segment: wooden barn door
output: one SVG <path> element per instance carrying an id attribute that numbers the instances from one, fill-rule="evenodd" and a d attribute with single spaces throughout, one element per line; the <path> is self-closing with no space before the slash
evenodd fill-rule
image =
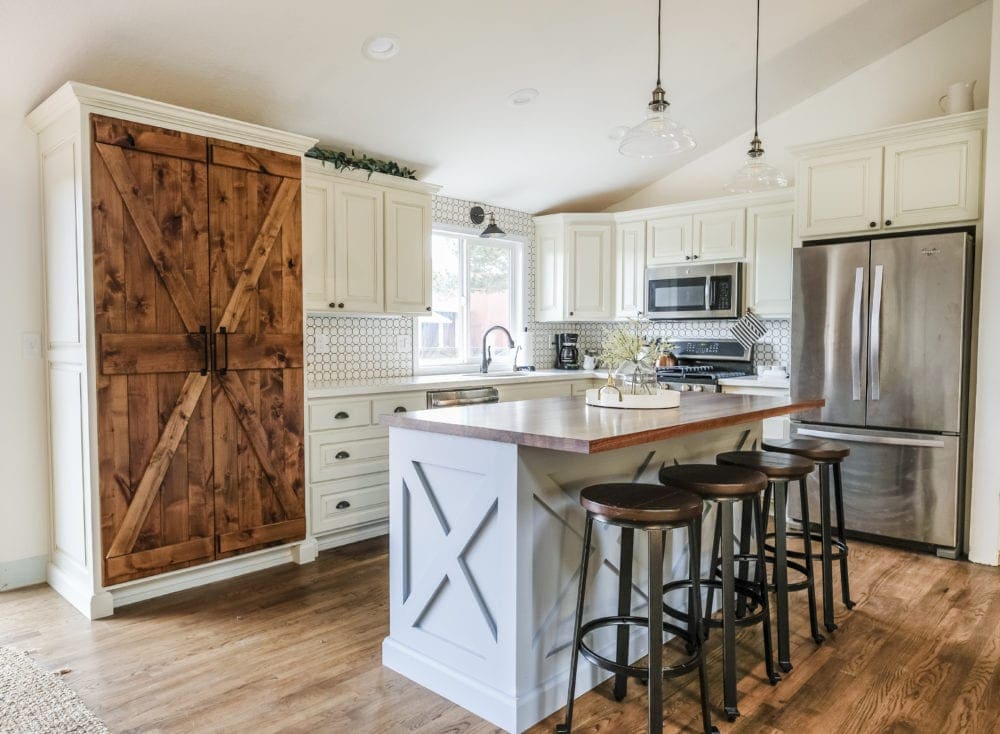
<path id="1" fill-rule="evenodd" d="M 98 359 L 97 394 L 99 481 L 104 582 L 112 584 L 204 562 L 215 557 L 212 487 L 211 409 L 206 344 L 210 333 L 207 140 L 202 137 L 92 115 L 92 208 L 94 251 L 94 289 Z"/>
<path id="2" fill-rule="evenodd" d="M 217 558 L 305 537 L 303 409 L 300 175 L 300 158 L 210 139 L 209 196 L 211 271 L 211 308 L 215 361 L 212 395 L 214 431 L 214 487 Z"/>

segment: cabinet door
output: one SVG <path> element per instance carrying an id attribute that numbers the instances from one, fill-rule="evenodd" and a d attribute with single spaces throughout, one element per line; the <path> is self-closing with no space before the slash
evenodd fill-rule
<path id="1" fill-rule="evenodd" d="M 301 158 L 210 140 L 209 197 L 210 238 L 213 244 L 211 270 L 211 309 L 215 346 L 212 399 L 216 549 L 219 558 L 305 537 L 305 521 L 301 258 Z"/>
<path id="2" fill-rule="evenodd" d="M 567 313 L 568 320 L 581 321 L 612 320 L 614 307 L 612 297 L 613 269 L 612 262 L 612 225 L 570 225 L 566 227 Z"/>
<path id="3" fill-rule="evenodd" d="M 384 312 L 383 231 L 383 192 L 376 187 L 359 184 L 337 182 L 334 186 L 334 240 L 335 244 L 334 263 L 334 288 L 338 311 L 373 313 Z"/>
<path id="4" fill-rule="evenodd" d="M 101 549 L 104 584 L 109 585 L 206 562 L 215 557 L 212 491 L 212 417 L 204 348 L 209 325 L 209 227 L 206 138 L 94 116 L 91 164 L 95 338 L 98 350 L 96 385 Z"/>
<path id="5" fill-rule="evenodd" d="M 693 218 L 693 231 L 694 237 L 692 259 L 713 261 L 722 260 L 738 260 L 745 257 L 745 208 L 695 214 Z"/>
<path id="6" fill-rule="evenodd" d="M 882 147 L 805 159 L 800 162 L 797 169 L 796 198 L 798 202 L 797 218 L 802 238 L 879 229 L 881 220 L 882 188 Z"/>
<path id="7" fill-rule="evenodd" d="M 391 313 L 425 313 L 431 311 L 432 282 L 431 249 L 431 197 L 425 194 L 390 190 L 385 193 L 385 311 Z"/>
<path id="8" fill-rule="evenodd" d="M 657 265 L 672 264 L 689 260 L 693 253 L 693 240 L 692 236 L 693 218 L 689 215 L 652 219 L 647 221 L 647 239 L 646 264 L 651 267 Z"/>
<path id="9" fill-rule="evenodd" d="M 636 318 L 644 312 L 645 222 L 632 222 L 617 225 L 614 263 L 615 271 L 615 318 Z"/>
<path id="10" fill-rule="evenodd" d="M 907 227 L 977 219 L 979 214 L 982 138 L 981 130 L 943 134 L 934 138 L 887 145 L 885 149 L 884 218 L 884 228 Z"/>
<path id="11" fill-rule="evenodd" d="M 561 321 L 565 318 L 564 309 L 565 270 L 562 226 L 549 224 L 537 226 L 535 235 L 536 243 L 535 293 L 536 309 L 536 320 L 540 322 L 553 321 Z"/>
<path id="12" fill-rule="evenodd" d="M 303 293 L 306 309 L 312 311 L 325 311 L 336 310 L 335 296 L 334 239 L 334 203 L 332 182 L 319 178 L 303 178 L 302 218 L 303 248 Z"/>
<path id="13" fill-rule="evenodd" d="M 793 260 L 792 254 L 795 240 L 794 219 L 794 203 L 783 203 L 751 207 L 747 208 L 747 251 L 748 259 L 747 274 L 748 294 L 747 303 L 758 315 L 769 317 L 787 317 L 791 315 Z"/>

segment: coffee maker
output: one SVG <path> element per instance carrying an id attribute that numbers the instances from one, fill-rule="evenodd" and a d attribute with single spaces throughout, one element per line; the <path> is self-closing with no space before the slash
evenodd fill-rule
<path id="1" fill-rule="evenodd" d="M 574 333 L 560 333 L 555 335 L 555 347 L 556 353 L 555 364 L 555 368 L 569 370 L 580 369 L 579 358 L 579 351 L 577 346 L 578 338 L 578 334 Z"/>

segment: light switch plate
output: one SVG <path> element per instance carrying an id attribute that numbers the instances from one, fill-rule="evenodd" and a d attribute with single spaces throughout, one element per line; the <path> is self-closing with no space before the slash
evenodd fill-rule
<path id="1" fill-rule="evenodd" d="M 397 351 L 402 352 L 408 352 L 412 350 L 412 337 L 409 335 L 397 335 Z"/>
<path id="2" fill-rule="evenodd" d="M 34 332 L 25 332 L 21 334 L 22 348 L 22 358 L 27 359 L 41 358 L 41 337 L 40 333 Z"/>
<path id="3" fill-rule="evenodd" d="M 331 342 L 329 334 L 320 333 L 315 336 L 315 352 L 318 354 L 328 354 L 331 350 Z"/>

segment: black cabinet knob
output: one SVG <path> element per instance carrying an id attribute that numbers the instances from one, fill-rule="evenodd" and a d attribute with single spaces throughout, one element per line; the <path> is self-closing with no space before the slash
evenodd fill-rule
<path id="1" fill-rule="evenodd" d="M 875 228 L 878 226 L 876 221 L 873 221 L 869 223 L 869 227 L 871 228 Z"/>
<path id="2" fill-rule="evenodd" d="M 892 220 L 888 219 L 884 221 L 886 226 L 891 226 L 892 224 Z"/>
<path id="3" fill-rule="evenodd" d="M 432 307 L 431 306 L 427 306 L 425 310 L 429 312 L 432 311 Z"/>
<path id="4" fill-rule="evenodd" d="M 689 260 L 688 261 L 692 259 L 690 255 L 686 255 L 685 258 L 685 260 Z"/>
<path id="5" fill-rule="evenodd" d="M 333 302 L 329 303 L 329 308 L 336 308 L 337 306 L 336 302 Z"/>
<path id="6" fill-rule="evenodd" d="M 335 459 L 341 460 L 345 459 L 350 458 L 350 454 L 346 451 L 340 451 L 335 455 Z"/>
<path id="7" fill-rule="evenodd" d="M 335 414 L 334 418 L 337 420 L 342 420 L 350 418 L 348 413 L 343 411 L 340 411 Z"/>
<path id="8" fill-rule="evenodd" d="M 407 408 L 403 406 L 398 406 L 394 409 L 394 413 L 405 413 L 407 412 Z"/>
<path id="9" fill-rule="evenodd" d="M 694 255 L 693 254 L 692 259 L 696 259 L 695 260 L 699 258 L 699 255 Z"/>
<path id="10" fill-rule="evenodd" d="M 346 500 L 341 500 L 343 501 L 338 502 L 336 506 L 336 509 L 346 509 L 350 507 L 350 502 Z"/>
<path id="11" fill-rule="evenodd" d="M 573 316 L 575 312 L 571 311 L 569 312 L 569 316 Z"/>
<path id="12" fill-rule="evenodd" d="M 344 308 L 344 303 L 342 302 L 340 303 L 338 303 L 337 306 L 339 308 Z"/>

